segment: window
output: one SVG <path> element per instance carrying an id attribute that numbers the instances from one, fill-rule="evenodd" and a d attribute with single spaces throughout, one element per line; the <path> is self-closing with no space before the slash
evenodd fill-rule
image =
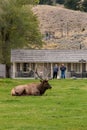
<path id="1" fill-rule="evenodd" d="M 78 72 L 80 72 L 80 64 L 78 63 L 73 63 L 73 71 Z"/>
<path id="2" fill-rule="evenodd" d="M 23 71 L 28 71 L 29 64 L 27 63 L 23 63 Z"/>
<path id="3" fill-rule="evenodd" d="M 20 63 L 17 63 L 16 66 L 16 70 L 17 72 L 20 71 Z"/>
<path id="4" fill-rule="evenodd" d="M 51 73 L 51 64 L 49 63 L 44 63 L 44 75 L 50 77 Z"/>
<path id="5" fill-rule="evenodd" d="M 33 72 L 35 68 L 35 64 L 33 63 L 23 63 L 23 67 L 22 65 L 23 71 L 27 72 L 25 71 L 29 71 L 33 70 Z"/>
<path id="6" fill-rule="evenodd" d="M 67 71 L 70 72 L 71 70 L 71 63 L 68 63 L 67 66 Z"/>
<path id="7" fill-rule="evenodd" d="M 85 72 L 86 70 L 86 63 L 82 63 L 82 72 Z"/>
<path id="8" fill-rule="evenodd" d="M 35 63 L 31 63 L 31 69 L 34 70 L 35 70 Z"/>

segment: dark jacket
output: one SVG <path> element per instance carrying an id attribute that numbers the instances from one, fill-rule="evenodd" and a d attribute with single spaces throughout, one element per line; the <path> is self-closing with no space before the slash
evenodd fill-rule
<path id="1" fill-rule="evenodd" d="M 56 65 L 53 69 L 53 72 L 58 72 L 58 67 Z"/>
<path id="2" fill-rule="evenodd" d="M 63 73 L 66 69 L 66 67 L 65 66 L 61 66 L 60 69 Z"/>

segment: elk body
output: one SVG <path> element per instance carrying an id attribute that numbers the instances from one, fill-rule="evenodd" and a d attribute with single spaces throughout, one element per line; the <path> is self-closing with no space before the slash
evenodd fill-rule
<path id="1" fill-rule="evenodd" d="M 16 87 L 11 90 L 11 95 L 14 96 L 23 96 L 21 95 L 25 96 L 29 95 L 38 96 L 43 95 L 47 89 L 51 89 L 52 88 L 50 84 L 49 85 L 48 80 L 40 80 L 40 83 L 34 83 L 23 85 L 16 86 Z"/>

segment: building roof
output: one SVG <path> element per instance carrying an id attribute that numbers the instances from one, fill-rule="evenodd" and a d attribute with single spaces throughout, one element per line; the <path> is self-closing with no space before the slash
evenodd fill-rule
<path id="1" fill-rule="evenodd" d="M 37 62 L 41 62 L 39 63 L 46 62 L 50 62 L 48 63 L 55 62 L 69 62 L 67 63 L 74 62 L 82 62 L 80 61 L 85 62 L 87 62 L 87 50 L 45 50 L 47 49 L 43 50 L 36 50 L 20 49 L 14 49 L 12 50 L 11 51 L 11 62 L 33 62 L 31 63 Z"/>

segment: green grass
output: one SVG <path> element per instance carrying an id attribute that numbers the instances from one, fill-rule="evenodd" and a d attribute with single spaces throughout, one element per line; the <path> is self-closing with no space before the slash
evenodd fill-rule
<path id="1" fill-rule="evenodd" d="M 50 83 L 51 84 L 53 88 L 51 90 L 47 90 L 45 94 L 42 96 L 25 96 L 21 97 L 11 96 L 10 92 L 13 87 L 19 84 L 23 84 L 31 82 L 38 82 L 38 80 L 32 80 L 34 79 L 29 80 L 25 80 L 9 79 L 0 79 L 0 130 L 87 130 L 87 79 L 80 79 L 74 80 L 75 79 L 56 80 L 51 80 Z"/>

